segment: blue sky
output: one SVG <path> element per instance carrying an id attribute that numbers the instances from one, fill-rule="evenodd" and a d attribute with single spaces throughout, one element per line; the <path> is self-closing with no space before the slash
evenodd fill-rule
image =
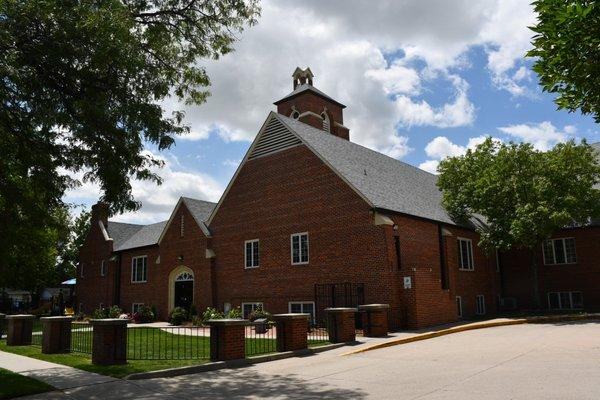
<path id="1" fill-rule="evenodd" d="M 380 1 L 376 4 L 354 0 L 325 2 L 280 0 L 263 2 L 263 12 L 258 24 L 241 34 L 235 52 L 217 61 L 199 60 L 212 79 L 211 96 L 203 106 L 187 108 L 171 99 L 164 103 L 166 110 L 186 109 L 186 121 L 192 132 L 188 137 L 180 138 L 171 150 L 159 153 L 151 147 L 147 150 L 164 158 L 166 165 L 159 173 L 166 181 L 159 187 L 147 182 L 133 182 L 133 194 L 143 205 L 140 211 L 114 217 L 121 221 L 147 223 L 166 219 L 180 195 L 217 201 L 268 113 L 276 108 L 271 104 L 292 90 L 291 74 L 296 66 L 311 68 L 315 75 L 315 86 L 347 106 L 343 115 L 353 141 L 432 172 L 441 158 L 460 154 L 489 135 L 505 141 L 529 141 L 542 150 L 567 139 L 600 141 L 600 130 L 591 117 L 556 110 L 552 96 L 539 90 L 536 74 L 531 71 L 532 60 L 522 58 L 529 45 L 531 34 L 527 27 L 536 21 L 528 1 L 516 0 L 451 1 L 431 0 Z M 93 185 L 85 184 L 65 196 L 67 201 L 90 206 L 101 194 Z"/>

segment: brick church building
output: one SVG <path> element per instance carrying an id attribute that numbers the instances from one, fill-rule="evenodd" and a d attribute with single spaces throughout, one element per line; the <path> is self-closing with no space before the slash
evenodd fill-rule
<path id="1" fill-rule="evenodd" d="M 312 71 L 297 68 L 293 75 L 293 91 L 275 103 L 278 112 L 270 112 L 218 203 L 181 197 L 168 221 L 143 226 L 109 221 L 107 207 L 100 203 L 93 207 L 91 228 L 80 254 L 76 290 L 80 310 L 87 313 L 100 306 L 117 305 L 130 313 L 143 304 L 155 306 L 162 320 L 174 307 L 195 305 L 199 311 L 209 306 L 225 310 L 239 305 L 246 315 L 260 304 L 269 312 L 310 312 L 318 320 L 326 307 L 378 303 L 390 304 L 390 321 L 394 328 L 430 326 L 480 315 L 494 315 L 501 308 L 531 307 L 530 261 L 519 254 L 486 255 L 477 245 L 478 236 L 472 227 L 456 224 L 443 209 L 435 175 L 353 143 L 342 116 L 345 106 L 314 87 Z M 561 231 L 540 250 L 540 290 L 547 308 L 574 309 L 600 305 L 600 223 L 589 227 Z"/>

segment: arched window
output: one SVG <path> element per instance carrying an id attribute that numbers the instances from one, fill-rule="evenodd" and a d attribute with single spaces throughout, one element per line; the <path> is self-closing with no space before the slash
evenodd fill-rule
<path id="1" fill-rule="evenodd" d="M 193 275 L 191 273 L 187 272 L 182 272 L 184 273 L 179 274 L 176 279 L 175 281 L 193 281 L 194 279 Z"/>
<path id="2" fill-rule="evenodd" d="M 300 114 L 297 110 L 293 110 L 290 116 L 290 117 L 294 119 L 298 119 L 300 115 Z"/>
<path id="3" fill-rule="evenodd" d="M 323 130 L 327 132 L 330 132 L 330 120 L 326 112 L 322 112 L 321 116 L 323 120 Z"/>

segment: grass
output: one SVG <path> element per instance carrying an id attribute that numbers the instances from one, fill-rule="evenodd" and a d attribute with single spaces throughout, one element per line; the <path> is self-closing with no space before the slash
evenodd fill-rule
<path id="1" fill-rule="evenodd" d="M 54 390 L 53 387 L 45 383 L 10 371 L 0 368 L 0 399 L 11 399 L 17 397 L 42 393 Z"/>

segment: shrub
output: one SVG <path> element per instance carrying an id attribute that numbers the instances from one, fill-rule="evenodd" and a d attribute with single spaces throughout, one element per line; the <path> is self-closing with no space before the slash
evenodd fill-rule
<path id="1" fill-rule="evenodd" d="M 153 322 L 155 319 L 155 315 L 151 307 L 145 305 L 141 305 L 143 306 L 140 306 L 137 312 L 132 315 L 132 318 L 135 323 L 144 323 Z"/>
<path id="2" fill-rule="evenodd" d="M 106 308 L 99 308 L 95 309 L 92 313 L 92 318 L 95 319 L 118 318 L 119 318 L 122 313 L 122 311 L 117 305 Z"/>
<path id="3" fill-rule="evenodd" d="M 256 309 L 251 312 L 248 319 L 252 322 L 253 322 L 258 319 L 263 319 L 263 318 L 270 322 L 273 320 L 271 313 L 268 312 L 263 310 L 262 306 L 258 306 Z"/>
<path id="4" fill-rule="evenodd" d="M 192 317 L 192 325 L 195 326 L 201 326 L 203 325 L 203 321 L 201 316 L 197 316 L 197 315 Z"/>
<path id="5" fill-rule="evenodd" d="M 241 319 L 242 317 L 242 312 L 240 307 L 236 307 L 231 309 L 230 310 L 227 314 L 226 317 L 232 319 Z"/>
<path id="6" fill-rule="evenodd" d="M 171 325 L 181 325 L 187 318 L 187 312 L 184 308 L 180 307 L 175 307 L 172 311 L 170 317 L 170 321 Z"/>
<path id="7" fill-rule="evenodd" d="M 211 319 L 220 319 L 224 318 L 224 314 L 220 311 L 214 308 L 210 307 L 209 307 L 203 312 L 202 317 L 202 322 L 205 322 Z"/>
<path id="8" fill-rule="evenodd" d="M 123 313 L 121 309 L 117 306 L 115 305 L 108 308 L 107 317 L 108 318 L 119 318 L 119 316 Z"/>

